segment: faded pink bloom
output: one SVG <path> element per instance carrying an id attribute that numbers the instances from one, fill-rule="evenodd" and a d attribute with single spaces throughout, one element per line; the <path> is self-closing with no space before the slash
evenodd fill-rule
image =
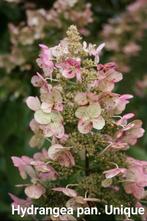
<path id="1" fill-rule="evenodd" d="M 123 126 L 122 127 L 127 125 L 127 121 L 135 116 L 133 113 L 129 113 L 127 114 L 126 114 L 122 117 L 120 117 L 122 118 L 115 123 L 119 126 Z"/>
<path id="2" fill-rule="evenodd" d="M 41 52 L 38 59 L 37 60 L 38 66 L 43 69 L 44 75 L 47 77 L 52 77 L 52 73 L 54 68 L 54 64 L 52 60 L 52 55 L 50 49 L 45 45 L 41 44 L 39 45 L 41 48 Z"/>
<path id="3" fill-rule="evenodd" d="M 70 197 L 76 197 L 77 196 L 77 192 L 74 190 L 70 188 L 56 187 L 58 188 L 53 188 L 54 191 L 62 192 L 66 195 Z"/>
<path id="4" fill-rule="evenodd" d="M 90 132 L 92 129 L 93 128 L 99 130 L 101 130 L 105 125 L 105 121 L 103 117 L 101 115 L 101 108 L 99 104 L 100 103 L 93 103 L 88 106 L 84 106 L 80 107 L 76 110 L 75 115 L 78 119 L 79 117 L 78 128 L 79 132 L 85 134 Z"/>
<path id="5" fill-rule="evenodd" d="M 44 78 L 41 74 L 37 72 L 33 77 L 32 76 L 31 82 L 34 87 L 40 87 L 40 91 L 41 90 L 51 91 L 50 90 L 51 85 L 49 83 L 48 85 L 47 79 Z"/>
<path id="6" fill-rule="evenodd" d="M 32 204 L 32 200 L 28 198 L 27 199 L 23 199 L 19 198 L 14 195 L 10 193 L 9 194 L 9 195 L 13 201 L 13 203 L 11 203 L 15 206 L 13 207 L 17 207 L 19 205 L 22 207 L 28 207 Z"/>
<path id="7" fill-rule="evenodd" d="M 38 153 L 33 156 L 33 160 L 32 158 L 27 159 L 27 157 L 17 158 L 19 157 L 12 157 L 13 162 L 16 167 L 18 167 L 20 173 L 23 179 L 26 179 L 27 177 L 27 175 L 31 177 L 32 181 L 32 182 L 36 182 L 37 179 L 48 180 L 53 180 L 57 179 L 58 175 L 58 174 L 54 169 L 53 167 L 48 164 L 44 163 L 46 162 L 43 162 L 49 160 L 47 151 L 44 150 L 40 153 Z"/>
<path id="8" fill-rule="evenodd" d="M 134 159 L 130 157 L 128 157 L 127 160 L 128 165 L 128 169 L 126 175 L 126 182 L 124 184 L 125 191 L 129 194 L 132 194 L 135 198 L 140 199 L 144 198 L 146 196 L 145 192 L 144 187 L 147 186 L 147 163 L 146 161 L 142 161 Z"/>
<path id="9" fill-rule="evenodd" d="M 119 150 L 117 151 L 122 150 L 127 150 L 129 147 L 128 143 L 119 141 L 115 140 L 117 141 L 113 141 L 111 144 L 110 149 L 117 150 L 115 151 Z"/>
<path id="10" fill-rule="evenodd" d="M 140 120 L 134 120 L 123 128 L 117 131 L 115 135 L 115 138 L 118 142 L 127 143 L 131 145 L 137 144 L 136 143 L 138 138 L 142 137 L 144 133 L 144 129 L 142 127 L 142 121 Z"/>
<path id="11" fill-rule="evenodd" d="M 34 120 L 36 119 L 32 119 L 30 122 L 29 127 L 30 125 L 31 130 L 35 133 L 39 131 L 40 130 L 39 126 L 41 126 Z"/>
<path id="12" fill-rule="evenodd" d="M 28 178 L 27 177 L 28 174 L 31 178 L 35 178 L 36 176 L 35 172 L 33 168 L 30 164 L 31 164 L 32 158 L 26 157 L 28 156 L 16 157 L 15 156 L 11 157 L 11 158 L 15 167 L 17 167 L 19 171 L 22 178 L 24 179 Z"/>
<path id="13" fill-rule="evenodd" d="M 79 196 L 77 192 L 75 190 L 68 188 L 60 187 L 56 187 L 58 188 L 53 188 L 54 191 L 58 191 L 63 193 L 67 196 L 71 197 L 72 198 L 68 200 L 66 204 L 66 207 L 73 207 L 71 208 L 75 209 L 79 206 L 87 205 L 87 202 L 91 201 L 92 202 L 98 202 L 100 201 L 96 198 L 90 198 Z"/>
<path id="14" fill-rule="evenodd" d="M 27 105 L 31 110 L 36 111 L 40 109 L 40 106 L 41 104 L 38 97 L 29 96 L 26 100 L 26 103 Z"/>
<path id="15" fill-rule="evenodd" d="M 48 151 L 45 149 L 43 149 L 42 152 L 38 152 L 33 155 L 33 159 L 36 160 L 47 161 L 48 159 Z"/>
<path id="16" fill-rule="evenodd" d="M 118 140 L 114 137 L 109 135 L 104 135 L 104 138 L 105 140 L 108 144 L 105 148 L 104 150 L 110 150 L 108 151 L 112 150 L 115 151 L 113 150 L 117 151 L 121 150 L 125 150 L 129 148 L 129 144 L 125 142 L 122 142 Z"/>
<path id="17" fill-rule="evenodd" d="M 121 95 L 119 98 L 117 107 L 117 111 L 118 115 L 120 112 L 121 114 L 124 109 L 125 111 L 126 106 L 129 102 L 129 100 L 133 98 L 133 95 L 127 94 L 123 94 L 125 95 Z"/>
<path id="18" fill-rule="evenodd" d="M 88 45 L 86 41 L 84 41 L 83 44 L 83 50 L 89 54 L 90 56 L 94 54 L 96 49 L 95 50 L 96 45 L 94 44 L 89 43 Z"/>
<path id="19" fill-rule="evenodd" d="M 127 169 L 123 168 L 113 168 L 115 169 L 111 169 L 103 172 L 103 174 L 105 174 L 106 179 L 110 179 L 116 176 L 121 174 L 124 175 L 125 174 Z"/>
<path id="20" fill-rule="evenodd" d="M 49 123 L 49 124 L 45 126 L 41 126 L 41 127 L 43 131 L 44 137 L 53 137 L 53 138 L 55 137 L 59 139 L 63 139 L 65 135 L 65 132 L 64 127 L 61 122 L 52 122 L 54 123 Z"/>
<path id="21" fill-rule="evenodd" d="M 73 157 L 70 151 L 69 152 L 70 148 L 68 147 L 63 147 L 63 146 L 59 144 L 55 144 L 51 146 L 48 151 L 48 155 L 50 159 L 55 161 L 59 162 L 60 165 L 67 167 L 71 167 L 75 165 L 75 162 Z"/>
<path id="22" fill-rule="evenodd" d="M 69 136 L 68 134 L 64 134 L 60 139 L 60 143 L 63 144 L 68 140 Z"/>
<path id="23" fill-rule="evenodd" d="M 105 46 L 105 43 L 103 43 L 98 46 L 93 54 L 95 57 L 95 62 L 98 63 L 99 63 L 100 58 L 99 57 L 102 50 Z"/>
<path id="24" fill-rule="evenodd" d="M 124 53 L 128 55 L 129 56 L 131 56 L 133 53 L 133 55 L 137 55 L 140 50 L 141 50 L 140 46 L 133 42 L 130 43 L 123 48 Z"/>
<path id="25" fill-rule="evenodd" d="M 105 46 L 105 43 L 100 44 L 96 49 L 96 45 L 92 44 L 90 44 L 88 45 L 84 40 L 83 45 L 83 47 L 84 51 L 88 53 L 90 56 L 93 55 L 95 59 L 95 63 L 98 64 L 100 59 L 99 58 L 100 54 L 102 50 Z"/>
<path id="26" fill-rule="evenodd" d="M 89 104 L 94 103 L 98 101 L 98 95 L 94 94 L 95 93 L 87 92 L 88 93 L 84 92 L 78 92 L 75 97 L 74 99 L 75 103 L 81 106 L 83 106 Z"/>
<path id="27" fill-rule="evenodd" d="M 89 198 L 83 197 L 78 195 L 78 196 L 70 198 L 66 203 L 66 207 L 69 208 L 67 207 L 71 207 L 75 210 L 79 207 L 88 206 L 88 202 L 99 202 L 99 199 L 95 198 L 93 198 L 87 197 Z"/>
<path id="28" fill-rule="evenodd" d="M 26 102 L 27 102 L 27 104 L 31 109 L 35 111 L 34 117 L 36 121 L 32 121 L 34 126 L 30 125 L 32 127 L 31 129 L 35 132 L 35 134 L 32 138 L 30 142 L 30 143 L 32 147 L 36 146 L 36 144 L 41 144 L 42 142 L 42 135 L 44 134 L 45 137 L 49 137 L 54 136 L 58 138 L 62 138 L 64 135 L 64 128 L 63 123 L 62 125 L 63 119 L 59 112 L 53 111 L 52 113 L 48 106 L 48 113 L 46 109 L 44 110 L 45 107 L 40 106 L 40 102 L 38 98 L 33 97 L 29 97 Z M 55 107 L 59 110 L 59 105 Z M 61 102 L 60 98 L 59 101 L 60 102 Z M 35 125 L 35 128 L 33 128 L 34 127 Z M 37 137 L 38 134 L 38 139 Z M 36 143 L 35 141 L 36 138 Z M 43 108 L 43 110 L 41 109 Z M 61 109 L 61 106 L 60 107 Z"/>
<path id="29" fill-rule="evenodd" d="M 106 92 L 112 91 L 114 88 L 115 83 L 121 81 L 122 79 L 122 74 L 116 70 L 117 68 L 115 64 L 115 63 L 110 62 L 110 63 L 104 65 L 100 64 L 97 65 L 97 71 L 98 69 L 97 78 L 91 85 L 92 87 L 96 87 L 97 88 L 101 91 Z"/>
<path id="30" fill-rule="evenodd" d="M 77 221 L 77 220 L 74 216 L 66 214 L 67 215 L 61 215 L 57 217 L 56 217 L 52 215 L 51 218 L 52 221 L 70 221 L 68 220 L 73 221 Z"/>
<path id="31" fill-rule="evenodd" d="M 57 64 L 56 63 L 56 67 L 58 67 L 61 73 L 65 78 L 70 79 L 77 77 L 75 78 L 79 81 L 81 81 L 81 75 L 80 64 L 81 64 L 80 60 L 71 58 L 69 58 L 67 59 L 61 63 Z"/>
<path id="32" fill-rule="evenodd" d="M 43 145 L 44 141 L 44 136 L 43 131 L 39 123 L 36 122 L 35 119 L 32 119 L 29 126 L 30 126 L 31 130 L 35 133 L 34 134 L 31 138 L 29 142 L 29 145 L 32 147 L 41 147 Z"/>
<path id="33" fill-rule="evenodd" d="M 63 39 L 63 41 L 62 39 L 58 45 L 51 48 L 50 49 L 52 53 L 52 55 L 57 59 L 55 60 L 59 60 L 64 56 L 62 55 L 67 56 L 68 52 L 69 54 L 68 47 L 68 43 L 67 39 Z"/>
<path id="34" fill-rule="evenodd" d="M 120 95 L 115 93 L 109 92 L 105 92 L 107 93 L 101 93 L 99 96 L 99 101 L 101 105 L 106 111 L 110 115 L 118 114 L 122 113 L 125 109 L 126 105 L 129 103 L 129 99 L 133 98 L 133 96 L 128 94 L 122 95 Z"/>
<path id="35" fill-rule="evenodd" d="M 35 75 L 31 78 L 31 82 L 34 87 L 42 87 L 44 83 L 42 79 L 36 74 L 37 75 Z"/>
<path id="36" fill-rule="evenodd" d="M 47 113 L 43 111 L 40 109 L 41 110 L 37 110 L 34 115 L 35 121 L 41 126 L 39 126 L 41 130 L 42 130 L 45 137 L 56 137 L 60 139 L 61 138 L 64 136 L 64 132 L 63 119 L 62 115 L 58 112 L 54 111 Z"/>
<path id="37" fill-rule="evenodd" d="M 134 13 L 140 9 L 140 8 L 145 7 L 146 3 L 147 5 L 146 0 L 137 0 L 131 4 L 127 7 L 127 10 L 132 13 Z"/>
<path id="38" fill-rule="evenodd" d="M 45 180 L 56 180 L 58 178 L 58 174 L 54 169 L 53 167 L 48 164 L 45 163 L 45 162 L 38 160 L 34 160 L 36 161 L 32 161 L 31 163 L 32 167 L 33 165 L 35 169 L 38 174 L 37 174 L 40 179 Z"/>
<path id="39" fill-rule="evenodd" d="M 53 110 L 59 111 L 63 111 L 63 101 L 61 93 L 62 88 L 56 87 L 58 86 L 52 87 L 50 84 L 50 90 L 41 90 L 41 102 L 42 100 L 41 108 L 45 113 L 49 113 Z"/>
<path id="40" fill-rule="evenodd" d="M 47 191 L 45 189 L 42 185 L 38 184 L 34 184 L 27 186 L 25 189 L 25 193 L 29 198 L 34 199 L 38 199 Z"/>
<path id="41" fill-rule="evenodd" d="M 144 75 L 142 80 L 138 80 L 136 83 L 135 91 L 138 96 L 142 97 L 146 96 L 147 82 L 147 75 L 146 74 Z"/>

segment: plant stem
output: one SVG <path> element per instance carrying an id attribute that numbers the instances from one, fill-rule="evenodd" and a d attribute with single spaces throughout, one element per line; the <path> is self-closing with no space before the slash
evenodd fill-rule
<path id="1" fill-rule="evenodd" d="M 89 159 L 87 150 L 85 150 L 85 175 L 88 176 L 89 174 Z"/>

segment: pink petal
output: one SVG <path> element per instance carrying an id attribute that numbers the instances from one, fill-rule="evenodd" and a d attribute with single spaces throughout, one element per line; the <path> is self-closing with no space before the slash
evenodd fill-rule
<path id="1" fill-rule="evenodd" d="M 133 95 L 129 94 L 123 94 L 125 95 L 121 95 L 120 98 L 122 100 L 126 100 L 134 98 L 133 97 Z"/>
<path id="2" fill-rule="evenodd" d="M 80 92 L 78 93 L 77 93 L 74 99 L 75 103 L 77 103 L 79 105 L 86 105 L 88 103 L 88 99 L 87 98 L 86 93 L 82 92 L 84 93 Z"/>
<path id="3" fill-rule="evenodd" d="M 32 203 L 31 199 L 26 198 L 28 199 L 23 199 L 19 198 L 14 195 L 10 193 L 9 194 L 9 195 L 13 201 L 13 205 L 16 206 L 20 205 L 20 206 L 24 207 L 23 206 L 27 207 L 31 205 Z"/>
<path id="4" fill-rule="evenodd" d="M 127 125 L 127 120 L 133 118 L 134 117 L 134 113 L 127 113 L 129 114 L 125 114 L 121 119 L 116 122 L 117 125 Z"/>
<path id="5" fill-rule="evenodd" d="M 45 188 L 39 184 L 35 184 L 31 185 L 25 188 L 25 194 L 30 198 L 35 199 L 39 199 L 45 192 Z"/>
<path id="6" fill-rule="evenodd" d="M 91 131 L 92 127 L 92 123 L 89 121 L 87 121 L 79 120 L 78 125 L 78 129 L 80 133 L 85 134 L 89 133 Z"/>
<path id="7" fill-rule="evenodd" d="M 61 165 L 65 167 L 71 167 L 75 165 L 75 161 L 74 158 L 70 152 L 71 151 L 64 151 L 66 152 L 62 152 L 64 153 L 62 154 L 58 157 L 58 161 L 60 164 Z"/>
<path id="8" fill-rule="evenodd" d="M 31 158 L 23 156 L 21 157 L 13 157 L 15 156 L 11 157 L 12 160 L 15 167 L 17 167 L 19 171 L 22 178 L 25 179 L 27 178 L 26 169 L 27 165 L 28 167 L 29 165 L 32 160 Z"/>
<path id="9" fill-rule="evenodd" d="M 75 190 L 68 188 L 59 187 L 57 188 L 53 188 L 54 191 L 62 192 L 66 195 L 70 197 L 76 197 L 77 196 L 77 192 Z"/>
<path id="10" fill-rule="evenodd" d="M 41 87 L 43 85 L 43 81 L 42 80 L 38 75 L 34 75 L 31 80 L 32 85 L 35 87 Z"/>
<path id="11" fill-rule="evenodd" d="M 102 172 L 105 174 L 106 178 L 106 179 L 110 179 L 116 176 L 121 173 L 125 173 L 126 171 L 126 169 L 124 168 L 114 168 L 116 169 L 111 169 L 107 171 Z"/>
<path id="12" fill-rule="evenodd" d="M 53 160 L 56 160 L 58 156 L 58 154 L 62 152 L 64 149 L 65 148 L 61 145 L 59 144 L 55 144 L 51 146 L 50 147 L 48 151 L 48 157 Z"/>
<path id="13" fill-rule="evenodd" d="M 38 98 L 39 97 L 35 97 L 31 96 L 27 98 L 26 101 L 27 106 L 32 110 L 35 111 L 39 110 L 40 106 L 40 102 Z"/>

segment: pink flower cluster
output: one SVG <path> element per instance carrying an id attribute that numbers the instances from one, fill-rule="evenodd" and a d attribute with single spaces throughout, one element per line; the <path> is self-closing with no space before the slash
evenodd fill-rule
<path id="1" fill-rule="evenodd" d="M 141 80 L 137 80 L 136 82 L 135 89 L 135 94 L 138 96 L 143 98 L 146 97 L 147 93 L 147 74 L 145 74 L 142 78 Z"/>
<path id="2" fill-rule="evenodd" d="M 71 26 L 67 32 L 67 37 L 60 42 L 57 46 L 50 48 L 42 44 L 40 45 L 41 49 L 37 63 L 42 70 L 41 72 L 34 75 L 31 81 L 34 86 L 39 88 L 40 92 L 40 97 L 29 96 L 26 100 L 26 104 L 34 113 L 34 117 L 30 124 L 30 126 L 34 134 L 30 141 L 31 147 L 42 147 L 45 140 L 51 143 L 42 152 L 38 152 L 31 158 L 25 156 L 19 157 L 12 157 L 13 162 L 15 167 L 17 167 L 23 179 L 30 178 L 30 184 L 25 184 L 25 193 L 29 199 L 38 199 L 44 195 L 48 189 L 45 182 L 46 181 L 52 182 L 52 180 L 61 179 L 59 174 L 53 166 L 57 164 L 61 168 L 76 168 L 78 162 L 75 155 L 80 155 L 76 148 L 70 140 L 72 139 L 72 130 L 78 134 L 93 137 L 93 135 L 99 134 L 108 146 L 102 152 L 98 153 L 99 157 L 107 151 L 115 151 L 116 156 L 118 151 L 128 149 L 130 145 L 136 144 L 138 138 L 142 137 L 144 132 L 141 121 L 137 120 L 127 123 L 134 115 L 133 113 L 127 114 L 121 117 L 120 115 L 125 109 L 130 100 L 133 96 L 129 94 L 120 95 L 112 92 L 114 85 L 122 79 L 122 75 L 118 70 L 114 63 L 102 64 L 99 63 L 99 56 L 104 44 L 100 45 L 98 48 L 94 45 L 85 43 L 81 44 L 80 37 L 78 32 L 75 26 Z M 128 168 L 119 167 L 114 161 L 113 163 L 117 167 L 103 172 L 108 182 L 115 176 L 122 176 L 124 186 L 126 193 L 132 194 L 135 198 L 140 199 L 144 197 L 144 188 L 146 185 L 146 162 L 128 159 L 125 161 L 128 162 Z M 99 201 L 96 198 L 80 196 L 75 190 L 68 188 L 68 183 L 66 187 L 55 187 L 50 191 L 61 192 L 70 198 L 65 205 L 85 205 L 89 201 Z M 111 124 L 116 131 L 110 135 L 108 127 Z M 15 204 L 19 200 L 11 195 Z M 103 183 L 102 186 L 108 186 Z M 82 149 L 85 150 L 84 144 Z M 110 183 L 109 187 L 113 187 Z"/>
<path id="3" fill-rule="evenodd" d="M 104 38 L 107 43 L 106 46 L 107 51 L 111 51 L 111 59 L 117 63 L 121 69 L 121 71 L 128 72 L 129 72 L 131 67 L 130 68 L 129 62 L 132 57 L 137 55 L 140 51 L 141 50 L 141 46 L 139 44 L 140 39 L 144 36 L 144 33 L 147 27 L 146 19 L 147 11 L 147 1 L 145 0 L 135 0 L 127 7 L 125 12 L 118 16 L 110 19 L 109 20 L 108 24 L 104 25 L 101 35 L 103 40 Z"/>
<path id="4" fill-rule="evenodd" d="M 146 161 L 142 161 L 134 159 L 130 157 L 128 157 L 127 160 L 129 167 L 126 174 L 126 182 L 124 183 L 125 191 L 130 194 L 134 195 L 138 200 L 145 198 L 147 194 L 144 188 L 147 186 L 147 163 Z"/>
<path id="5" fill-rule="evenodd" d="M 10 40 L 12 45 L 11 48 L 11 52 L 6 54 L 0 55 L 0 67 L 5 69 L 9 74 L 15 67 L 19 67 L 21 71 L 28 70 L 32 70 L 32 56 L 35 60 L 34 54 L 36 53 L 36 41 L 44 41 L 47 35 L 49 36 L 49 43 L 52 44 L 58 40 L 59 32 L 62 38 L 66 24 L 75 24 L 79 27 L 80 33 L 84 36 L 89 36 L 90 32 L 87 27 L 87 25 L 93 22 L 93 16 L 91 8 L 91 4 L 84 1 L 80 2 L 77 0 L 56 0 L 53 5 L 50 9 L 38 8 L 36 9 L 35 3 L 30 3 L 23 0 L 5 0 L 13 3 L 22 3 L 23 7 L 25 11 L 27 21 L 23 21 L 16 25 L 11 23 L 9 24 Z M 44 68 L 47 68 L 45 62 L 44 64 Z M 30 56 L 27 55 L 30 54 Z"/>

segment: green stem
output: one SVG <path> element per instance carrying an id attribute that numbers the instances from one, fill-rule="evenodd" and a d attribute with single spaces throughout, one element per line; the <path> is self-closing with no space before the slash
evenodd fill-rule
<path id="1" fill-rule="evenodd" d="M 89 159 L 87 150 L 85 150 L 85 175 L 88 176 L 89 174 Z"/>

